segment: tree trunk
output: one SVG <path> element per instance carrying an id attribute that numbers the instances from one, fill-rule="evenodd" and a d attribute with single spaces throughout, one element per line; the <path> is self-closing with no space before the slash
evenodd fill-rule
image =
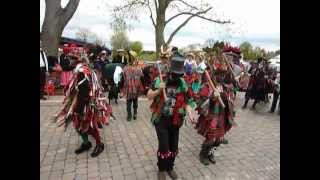
<path id="1" fill-rule="evenodd" d="M 161 27 L 157 26 L 155 32 L 156 30 L 156 58 L 160 58 L 159 57 L 161 51 L 161 47 L 164 43 L 164 36 L 163 32 L 164 33 L 162 29 L 164 28 L 161 29 Z"/>
<path id="2" fill-rule="evenodd" d="M 159 3 L 159 8 L 157 14 L 155 30 L 156 38 L 155 36 L 156 46 L 156 57 L 158 60 L 161 50 L 161 46 L 165 44 L 164 36 L 165 22 L 165 11 L 164 7 L 161 6 L 161 3 Z M 166 47 L 163 47 L 163 50 L 166 50 Z"/>
<path id="3" fill-rule="evenodd" d="M 42 33 L 41 37 L 43 49 L 46 51 L 47 56 L 53 56 L 57 57 L 58 55 L 58 49 L 61 36 L 64 29 L 67 24 L 68 23 L 75 12 L 79 4 L 80 0 L 69 0 L 69 1 L 65 8 L 61 8 L 61 0 L 46 0 L 45 18 L 42 27 Z"/>
<path id="4" fill-rule="evenodd" d="M 57 57 L 58 53 L 58 49 L 61 35 L 62 35 L 62 31 L 61 24 L 60 26 L 58 21 L 57 23 L 57 19 L 47 18 L 46 20 L 47 22 L 43 24 L 42 31 L 42 37 L 41 35 L 43 49 L 44 49 L 48 57 L 49 56 L 53 56 Z"/>

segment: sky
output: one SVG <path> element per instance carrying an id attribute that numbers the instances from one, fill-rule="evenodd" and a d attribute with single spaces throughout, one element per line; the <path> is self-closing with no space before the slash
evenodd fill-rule
<path id="1" fill-rule="evenodd" d="M 227 41 L 234 45 L 238 45 L 245 41 L 249 41 L 254 47 L 258 46 L 267 50 L 272 51 L 280 49 L 280 0 L 213 0 L 209 3 L 213 8 L 212 16 L 224 20 L 230 20 L 234 23 L 226 25 L 215 24 L 198 18 L 194 18 L 176 34 L 172 41 L 171 45 L 179 47 L 185 47 L 190 44 L 194 44 L 198 43 L 203 44 L 207 39 L 222 40 Z M 123 0 L 115 0 L 111 1 L 105 0 L 81 0 L 78 8 L 64 30 L 62 35 L 66 37 L 74 38 L 78 28 L 84 27 L 89 29 L 96 34 L 109 46 L 112 31 L 109 24 L 112 22 L 111 12 L 114 5 L 123 3 Z M 149 17 L 143 12 L 141 12 L 137 21 L 133 20 L 128 21 L 132 28 L 128 33 L 130 41 L 141 41 L 144 46 L 144 50 L 155 50 L 155 43 L 154 28 Z M 165 33 L 166 40 L 169 35 L 186 17 L 181 17 L 172 21 L 166 26 Z M 40 0 L 40 32 L 43 21 L 45 12 L 45 0 Z M 175 13 L 174 11 L 168 11 L 165 17 L 169 17 Z M 69 0 L 62 0 L 62 6 L 63 8 Z"/>

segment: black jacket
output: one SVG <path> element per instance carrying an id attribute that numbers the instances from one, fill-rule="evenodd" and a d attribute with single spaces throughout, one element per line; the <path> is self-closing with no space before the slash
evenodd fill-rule
<path id="1" fill-rule="evenodd" d="M 49 72 L 53 72 L 53 68 L 57 63 L 58 65 L 58 61 L 57 57 L 51 56 L 49 56 L 47 57 L 48 65 Z"/>
<path id="2" fill-rule="evenodd" d="M 69 58 L 67 58 L 63 53 L 60 57 L 60 65 L 63 71 L 69 71 L 73 70 L 73 67 L 71 67 Z"/>
<path id="3" fill-rule="evenodd" d="M 124 57 L 124 63 L 122 63 L 122 57 L 120 55 L 116 55 L 113 59 L 112 63 L 120 63 L 124 65 L 127 65 L 127 59 L 128 58 Z"/>
<path id="4" fill-rule="evenodd" d="M 94 62 L 94 69 L 97 69 L 98 71 L 102 71 L 103 68 L 107 63 L 99 58 Z"/>

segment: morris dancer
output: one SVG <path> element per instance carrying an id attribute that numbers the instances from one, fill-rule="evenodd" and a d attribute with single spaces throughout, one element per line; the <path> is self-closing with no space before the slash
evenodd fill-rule
<path id="1" fill-rule="evenodd" d="M 133 112 L 134 110 L 133 119 L 135 120 L 137 119 L 138 99 L 139 96 L 143 94 L 144 90 L 141 80 L 143 77 L 142 69 L 137 66 L 137 56 L 136 52 L 132 51 L 128 51 L 129 57 L 128 65 L 123 69 L 123 78 L 124 80 L 123 87 L 121 87 L 121 94 L 126 96 L 127 102 L 127 121 L 131 121 L 132 116 L 132 112 L 131 111 L 133 105 Z"/>
<path id="2" fill-rule="evenodd" d="M 260 58 L 258 60 L 258 66 L 257 68 L 252 70 L 252 74 L 251 74 L 249 83 L 248 88 L 245 95 L 245 102 L 243 106 L 242 107 L 244 110 L 247 106 L 248 102 L 250 99 L 254 99 L 254 102 L 251 109 L 254 110 L 257 103 L 258 103 L 262 101 L 262 103 L 265 99 L 266 90 L 267 86 L 267 82 L 263 65 L 263 60 L 264 59 Z"/>
<path id="3" fill-rule="evenodd" d="M 194 102 L 190 101 L 187 95 L 188 86 L 182 77 L 184 73 L 184 59 L 175 55 L 171 60 L 168 74 L 163 80 L 161 72 L 155 80 L 151 88 L 147 94 L 148 99 L 153 101 L 150 107 L 152 112 L 151 121 L 155 127 L 158 139 L 158 151 L 157 153 L 158 161 L 157 165 L 159 170 L 158 177 L 161 180 L 166 180 L 165 170 L 172 179 L 177 179 L 177 175 L 174 169 L 174 162 L 178 152 L 179 134 L 179 130 L 183 123 L 183 121 L 185 116 L 187 113 L 192 123 L 194 120 L 194 116 L 192 113 L 192 109 L 196 106 Z"/>
<path id="4" fill-rule="evenodd" d="M 74 73 L 72 78 L 68 86 L 68 90 L 66 92 L 66 96 L 64 100 L 62 109 L 56 118 L 59 127 L 63 125 L 66 129 L 68 125 L 72 120 L 74 127 L 79 134 L 83 142 L 79 148 L 75 150 L 75 154 L 79 154 L 90 149 L 92 145 L 88 138 L 89 134 L 93 136 L 96 142 L 96 146 L 91 154 L 91 157 L 95 157 L 99 155 L 104 149 L 104 145 L 101 141 L 101 138 L 99 134 L 99 128 L 102 128 L 104 124 L 108 124 L 109 118 L 112 112 L 111 107 L 107 104 L 107 100 L 103 92 L 103 89 L 99 83 L 97 76 L 85 63 L 81 62 L 79 56 L 74 56 L 74 54 L 71 58 L 71 64 L 74 68 Z"/>
<path id="5" fill-rule="evenodd" d="M 225 62 L 220 62 L 215 72 L 209 73 L 214 77 L 213 80 L 215 83 L 218 91 L 212 91 L 207 78 L 203 73 L 204 69 L 200 69 L 198 77 L 200 79 L 201 83 L 200 87 L 196 88 L 195 83 L 192 84 L 192 91 L 198 105 L 197 110 L 200 115 L 197 123 L 196 128 L 199 134 L 205 137 L 205 139 L 202 145 L 201 150 L 199 155 L 201 163 L 208 166 L 210 162 L 215 164 L 214 153 L 214 149 L 222 143 L 228 143 L 224 138 L 225 134 L 229 131 L 234 124 L 234 114 L 233 110 L 234 102 L 234 93 L 230 73 Z M 221 106 L 218 100 L 219 95 L 222 98 L 225 108 Z"/>

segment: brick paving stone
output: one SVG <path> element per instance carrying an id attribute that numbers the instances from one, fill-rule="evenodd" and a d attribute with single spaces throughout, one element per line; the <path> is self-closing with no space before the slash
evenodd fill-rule
<path id="1" fill-rule="evenodd" d="M 125 175 L 127 175 L 135 173 L 135 169 L 131 168 L 133 167 L 128 167 L 130 168 L 122 169 L 122 170 Z"/>
<path id="2" fill-rule="evenodd" d="M 75 173 L 65 173 L 67 174 L 63 174 L 62 179 L 65 180 L 74 180 L 75 176 Z"/>
<path id="3" fill-rule="evenodd" d="M 113 175 L 112 174 L 112 179 L 115 180 L 124 180 L 125 178 L 122 173 L 118 173 Z"/>
<path id="4" fill-rule="evenodd" d="M 134 175 L 136 174 L 130 174 L 125 176 L 125 180 L 137 180 L 136 176 Z"/>
<path id="5" fill-rule="evenodd" d="M 79 174 L 87 174 L 87 168 L 78 168 L 80 169 L 76 169 L 76 173 Z"/>
<path id="6" fill-rule="evenodd" d="M 50 173 L 48 172 L 41 172 L 40 175 L 40 179 L 43 180 L 48 180 L 49 178 Z"/>
<path id="7" fill-rule="evenodd" d="M 100 176 L 105 178 L 106 177 L 111 177 L 112 175 L 110 171 L 106 171 L 98 173 L 100 174 Z"/>
<path id="8" fill-rule="evenodd" d="M 52 169 L 53 171 L 58 170 L 63 170 L 64 168 L 64 161 L 58 161 L 54 162 Z"/>
<path id="9" fill-rule="evenodd" d="M 94 172 L 88 172 L 88 178 L 91 179 L 91 178 L 95 178 L 99 177 L 99 175 L 98 171 Z"/>
<path id="10" fill-rule="evenodd" d="M 124 100 L 120 100 L 118 105 L 112 104 L 113 110 L 117 120 L 111 120 L 110 125 L 106 127 L 101 131 L 101 135 L 106 146 L 105 150 L 98 158 L 91 158 L 90 154 L 94 148 L 79 155 L 74 154 L 74 150 L 80 146 L 81 140 L 73 128 L 70 125 L 65 133 L 50 120 L 52 116 L 58 109 L 61 103 L 50 102 L 51 99 L 60 100 L 63 98 L 54 96 L 45 102 L 41 102 L 40 111 L 40 177 L 45 180 L 50 178 L 63 179 L 73 176 L 80 180 L 97 178 L 98 179 L 155 179 L 157 172 L 157 162 L 156 153 L 158 144 L 156 134 L 153 126 L 150 122 L 150 118 L 151 114 L 149 108 L 150 102 L 143 100 L 139 100 L 138 117 L 137 121 L 126 122 L 126 105 Z M 217 163 L 205 167 L 199 161 L 198 155 L 200 150 L 203 137 L 197 134 L 195 130 L 188 124 L 182 127 L 180 131 L 179 156 L 176 158 L 175 167 L 180 179 L 209 179 L 233 179 L 270 179 L 275 180 L 280 179 L 280 122 L 278 114 L 271 114 L 267 112 L 271 104 L 263 105 L 257 105 L 257 111 L 253 111 L 240 108 L 243 102 L 243 93 L 238 93 L 235 106 L 237 113 L 235 120 L 239 126 L 231 130 L 227 137 L 229 144 L 219 146 L 215 154 Z M 93 137 L 89 136 L 89 139 L 95 146 Z"/>
<path id="11" fill-rule="evenodd" d="M 62 177 L 63 171 L 61 170 L 57 170 L 59 171 L 52 171 L 49 178 L 50 180 L 53 179 L 61 179 Z"/>
<path id="12" fill-rule="evenodd" d="M 136 171 L 136 175 L 137 179 L 143 179 L 147 177 L 147 174 L 144 169 L 137 169 Z"/>
<path id="13" fill-rule="evenodd" d="M 51 165 L 46 165 L 48 166 L 43 166 L 40 168 L 40 172 L 50 172 L 50 171 L 52 167 Z"/>

